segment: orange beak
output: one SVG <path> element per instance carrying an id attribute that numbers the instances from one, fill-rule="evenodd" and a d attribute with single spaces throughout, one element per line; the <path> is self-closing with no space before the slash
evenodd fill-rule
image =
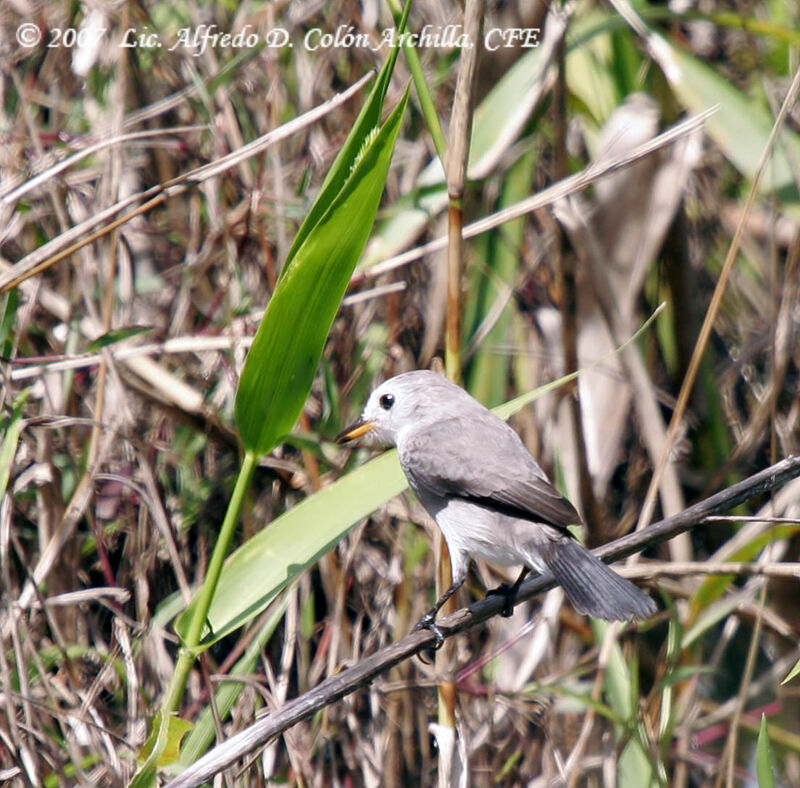
<path id="1" fill-rule="evenodd" d="M 349 441 L 355 440 L 363 436 L 372 430 L 374 426 L 372 422 L 359 420 L 352 424 L 337 435 L 335 439 L 337 443 L 343 443 Z"/>

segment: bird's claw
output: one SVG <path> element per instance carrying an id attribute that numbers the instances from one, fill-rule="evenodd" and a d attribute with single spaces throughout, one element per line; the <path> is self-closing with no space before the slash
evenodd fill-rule
<path id="1" fill-rule="evenodd" d="M 415 626 L 413 631 L 417 631 L 422 629 L 426 629 L 434 636 L 434 643 L 432 647 L 434 651 L 439 649 L 443 645 L 444 639 L 444 635 L 442 631 L 435 622 L 435 616 L 429 612 L 425 614 Z"/>
<path id="2" fill-rule="evenodd" d="M 516 586 L 508 583 L 503 583 L 496 588 L 487 591 L 486 597 L 493 596 L 500 596 L 504 597 L 504 605 L 500 613 L 504 617 L 512 617 L 514 610 L 514 603 L 516 598 L 517 592 Z"/>

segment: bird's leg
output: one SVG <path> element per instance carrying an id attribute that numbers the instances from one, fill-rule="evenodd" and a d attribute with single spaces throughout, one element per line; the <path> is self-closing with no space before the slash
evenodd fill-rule
<path id="1" fill-rule="evenodd" d="M 435 618 L 439 610 L 444 604 L 460 587 L 464 583 L 463 577 L 461 580 L 452 584 L 436 602 L 432 608 L 426 613 L 422 617 L 413 630 L 426 629 L 430 631 L 434 637 L 435 641 L 433 646 L 434 650 L 438 650 L 444 642 L 444 636 L 441 630 L 435 622 Z"/>
<path id="2" fill-rule="evenodd" d="M 522 582 L 530 570 L 524 566 L 514 585 L 503 583 L 495 589 L 488 590 L 486 596 L 499 595 L 504 597 L 505 601 L 504 607 L 501 611 L 501 615 L 505 617 L 510 617 L 513 613 L 515 599 Z"/>

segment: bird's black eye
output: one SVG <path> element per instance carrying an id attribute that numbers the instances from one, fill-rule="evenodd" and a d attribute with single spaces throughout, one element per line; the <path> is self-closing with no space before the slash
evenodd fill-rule
<path id="1" fill-rule="evenodd" d="M 384 394 L 379 401 L 380 405 L 383 409 L 387 411 L 391 409 L 395 401 L 394 395 L 390 394 Z"/>

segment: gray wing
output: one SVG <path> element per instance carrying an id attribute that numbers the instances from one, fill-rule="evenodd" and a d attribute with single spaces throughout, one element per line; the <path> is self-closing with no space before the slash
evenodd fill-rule
<path id="1" fill-rule="evenodd" d="M 581 522 L 581 518 L 572 505 L 557 492 L 511 427 L 482 407 L 480 412 L 470 413 L 468 418 L 450 418 L 419 429 L 404 441 L 400 448 L 400 460 L 413 488 L 441 497 L 455 496 L 498 509 L 509 515 L 536 522 L 544 522 L 561 529 Z"/>

